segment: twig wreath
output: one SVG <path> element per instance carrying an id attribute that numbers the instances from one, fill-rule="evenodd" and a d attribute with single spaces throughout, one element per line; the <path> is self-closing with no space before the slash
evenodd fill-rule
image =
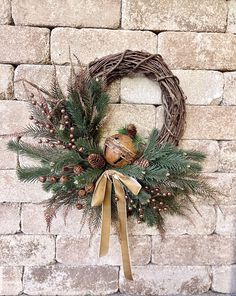
<path id="1" fill-rule="evenodd" d="M 52 192 L 52 197 L 46 201 L 45 218 L 49 229 L 53 218 L 60 207 L 64 207 L 65 217 L 72 206 L 83 211 L 82 225 L 87 221 L 92 233 L 101 224 L 100 256 L 107 254 L 109 247 L 110 227 L 112 222 L 116 225 L 122 253 L 124 274 L 127 279 L 132 280 L 132 275 L 128 242 L 127 217 L 134 216 L 139 223 L 145 223 L 149 226 L 156 226 L 162 234 L 165 230 L 165 218 L 167 214 L 174 214 L 185 215 L 189 204 L 193 204 L 192 196 L 207 198 L 215 198 L 215 192 L 201 176 L 202 168 L 201 162 L 206 158 L 202 152 L 178 149 L 177 145 L 182 135 L 185 121 L 185 96 L 179 85 L 179 80 L 170 70 L 160 55 L 155 55 L 144 52 L 126 50 L 122 53 L 110 55 L 92 62 L 76 74 L 72 66 L 68 87 L 68 96 L 63 94 L 58 83 L 56 75 L 54 75 L 51 91 L 47 91 L 29 82 L 23 82 L 28 95 L 32 113 L 30 117 L 32 124 L 28 125 L 18 136 L 18 140 L 11 140 L 8 145 L 9 149 L 19 154 L 28 156 L 39 161 L 39 165 L 29 167 L 18 164 L 17 171 L 20 180 L 26 182 L 41 181 L 44 190 Z M 120 129 L 116 134 L 109 137 L 105 140 L 104 149 L 99 146 L 104 122 L 106 121 L 109 104 L 109 98 L 105 90 L 110 83 L 119 78 L 140 73 L 160 84 L 164 111 L 164 124 L 160 131 L 154 129 L 151 133 L 148 141 L 144 141 L 132 123 Z M 37 97 L 28 91 L 26 83 L 29 83 L 39 91 Z M 28 136 L 38 140 L 38 144 L 32 144 L 23 139 Z"/>

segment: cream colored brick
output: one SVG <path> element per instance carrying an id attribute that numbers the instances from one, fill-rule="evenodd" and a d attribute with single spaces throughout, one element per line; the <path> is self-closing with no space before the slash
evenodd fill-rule
<path id="1" fill-rule="evenodd" d="M 223 103 L 225 105 L 236 105 L 236 72 L 227 72 L 225 73 L 224 74 L 224 86 Z"/>
<path id="2" fill-rule="evenodd" d="M 55 243 L 53 237 L 49 236 L 40 236 L 34 235 L 36 236 L 16 235 L 6 236 L 2 235 L 0 238 L 0 245 L 1 249 L 0 258 L 0 264 L 3 266 L 10 266 L 25 265 L 23 266 L 40 265 L 48 264 L 53 262 L 55 254 Z"/>
<path id="3" fill-rule="evenodd" d="M 29 112 L 27 103 L 23 102 L 11 101 L 0 101 L 0 123 L 1 129 L 0 133 L 3 134 L 10 134 L 14 133 L 21 132 L 24 127 L 29 123 Z"/>
<path id="4" fill-rule="evenodd" d="M 14 80 L 17 81 L 14 86 L 14 95 L 17 100 L 28 100 L 27 93 L 21 80 L 26 80 L 32 82 L 38 86 L 50 91 L 53 80 L 53 75 L 55 74 L 55 70 L 53 66 L 49 65 L 19 65 L 15 71 L 15 75 Z M 58 81 L 62 91 L 65 96 L 68 94 L 67 89 L 69 82 L 71 66 L 56 66 L 56 73 Z M 119 102 L 120 84 L 119 80 L 111 84 L 108 88 L 107 92 L 110 98 L 112 103 Z M 28 91 L 34 93 L 35 97 L 38 98 L 38 91 L 33 87 L 26 83 L 25 84 Z M 79 68 L 75 66 L 75 71 L 78 73 Z"/>
<path id="5" fill-rule="evenodd" d="M 54 63 L 61 64 L 69 63 L 69 48 L 70 46 L 71 53 L 76 55 L 80 60 L 81 62 L 86 64 L 95 59 L 111 54 L 122 52 L 127 49 L 134 50 L 141 50 L 148 51 L 155 54 L 157 50 L 157 37 L 154 33 L 150 32 L 135 31 L 113 30 L 86 29 L 56 28 L 51 32 L 51 58 Z M 76 64 L 76 60 L 73 56 L 73 60 Z"/>
<path id="6" fill-rule="evenodd" d="M 163 57 L 166 63 L 173 69 L 196 69 L 227 70 L 236 70 L 236 58 L 235 54 L 236 46 L 236 36 L 232 34 L 212 33 L 176 32 L 163 32 L 158 35 L 158 51 Z"/>
<path id="7" fill-rule="evenodd" d="M 173 73 L 178 77 L 180 81 L 180 85 L 184 92 L 187 97 L 186 104 L 195 105 L 219 105 L 222 100 L 223 92 L 223 86 L 224 82 L 222 73 L 215 71 L 193 70 L 174 70 Z"/>
<path id="8" fill-rule="evenodd" d="M 161 104 L 161 90 L 159 84 L 141 75 L 137 75 L 139 76 L 130 77 L 126 77 L 121 80 L 121 102 L 124 103 L 148 104 Z"/>
<path id="9" fill-rule="evenodd" d="M 22 292 L 23 288 L 21 278 L 22 278 L 23 268 L 24 267 L 14 266 L 1 266 L 0 269 L 0 284 L 1 282 L 0 289 L 0 295 L 18 295 Z"/>
<path id="10" fill-rule="evenodd" d="M 236 107 L 222 106 L 187 106 L 186 111 L 186 119 L 185 130 L 182 139 L 193 140 L 232 140 L 236 139 L 236 124 L 235 117 Z M 156 128 L 160 129 L 163 123 L 163 111 L 162 107 L 157 108 Z M 231 128 L 225 128 L 229 126 Z"/>
<path id="11" fill-rule="evenodd" d="M 0 170 L 0 189 L 1 187 L 0 196 L 0 202 L 39 202 L 47 199 L 52 195 L 49 193 L 47 193 L 43 191 L 41 187 L 41 183 L 30 183 L 32 184 L 20 182 L 17 178 L 16 173 L 14 170 Z"/>
<path id="12" fill-rule="evenodd" d="M 20 231 L 20 206 L 19 204 L 7 203 L 0 203 L 0 223 L 1 227 L 0 230 L 0 234 L 15 234 L 15 233 Z"/>
<path id="13" fill-rule="evenodd" d="M 130 123 L 132 123 L 136 125 L 138 131 L 142 136 L 147 137 L 155 126 L 155 113 L 156 111 L 154 106 L 144 105 L 119 104 L 115 104 L 110 106 L 108 115 L 107 120 L 104 126 L 104 132 L 103 136 L 105 137 L 117 133 L 118 129 Z"/>
<path id="14" fill-rule="evenodd" d="M 13 66 L 9 65 L 0 65 L 0 99 L 11 99 L 13 96 L 13 80 L 14 70 Z"/>
<path id="15" fill-rule="evenodd" d="M 228 0 L 227 2 L 228 6 L 228 10 L 227 27 L 227 32 L 236 33 L 236 4 L 235 0 Z"/>
<path id="16" fill-rule="evenodd" d="M 197 150 L 202 152 L 206 154 L 206 158 L 203 163 L 203 172 L 214 172 L 218 170 L 219 164 L 219 153 L 220 151 L 219 146 L 217 141 L 205 140 L 199 140 L 201 141 L 195 140 L 181 140 L 180 143 L 180 148 L 186 149 L 189 150 Z"/>
<path id="17" fill-rule="evenodd" d="M 236 141 L 229 141 L 225 142 L 223 140 L 220 144 L 220 162 L 219 171 L 226 172 L 236 172 Z"/>
<path id="18" fill-rule="evenodd" d="M 34 266 L 25 268 L 24 277 L 24 293 L 37 296 L 40 290 L 40 295 L 108 295 L 117 292 L 118 288 L 118 267 L 102 266 L 66 267 L 62 265 L 55 265 L 40 267 Z"/>
<path id="19" fill-rule="evenodd" d="M 32 0 L 12 0 L 12 8 L 13 18 L 16 25 L 25 25 L 48 26 L 53 26 L 51 27 L 59 26 L 82 27 L 118 28 L 120 19 L 120 0 L 103 0 L 98 2 L 95 0 L 84 0 L 80 1 L 74 0 L 61 1 L 53 0 L 54 1 L 41 0 L 40 2 Z"/>
<path id="20" fill-rule="evenodd" d="M 82 215 L 82 211 L 75 209 L 69 211 L 68 215 L 65 221 L 64 217 L 64 213 L 63 209 L 57 212 L 55 217 L 52 221 L 50 232 L 52 234 L 75 235 L 85 235 L 89 236 L 90 234 L 87 224 L 86 223 L 81 232 Z M 22 220 L 22 229 L 23 233 L 28 234 L 48 234 L 47 226 L 45 221 L 44 214 L 45 207 L 41 204 L 36 204 L 30 203 L 28 204 L 23 204 L 22 207 L 21 222 Z"/>
<path id="21" fill-rule="evenodd" d="M 162 267 L 153 265 L 149 265 L 145 267 L 133 267 L 134 281 L 125 280 L 122 273 L 120 279 L 120 289 L 121 293 L 129 294 L 134 295 L 176 295 L 174 294 L 186 295 L 198 293 L 200 294 L 208 291 L 211 285 L 211 281 L 208 269 L 203 266 L 164 266 Z"/>
<path id="22" fill-rule="evenodd" d="M 0 22 L 1 26 L 3 24 L 7 24 L 11 23 L 11 4 L 10 0 L 1 0 L 0 11 Z"/>
<path id="23" fill-rule="evenodd" d="M 231 293 L 236 293 L 236 280 L 235 282 L 236 274 L 236 265 L 233 265 L 229 266 L 216 266 L 212 268 L 213 281 L 212 286 L 212 290 L 221 293 L 228 293 L 231 295 L 233 294 Z"/>
<path id="24" fill-rule="evenodd" d="M 159 237 L 153 237 L 153 242 L 152 263 L 160 265 L 172 265 L 177 266 L 181 265 L 186 266 L 197 265 L 201 266 L 208 265 L 229 265 L 234 263 L 236 259 L 235 249 L 236 245 L 236 238 L 228 238 L 216 235 L 212 235 L 210 236 L 189 236 L 171 237 L 167 237 L 161 241 Z M 220 246 L 220 252 L 218 251 Z"/>
<path id="25" fill-rule="evenodd" d="M 43 28 L 35 28 L 19 26 L 0 26 L 0 38 L 1 42 L 0 53 L 0 62 L 7 63 L 17 64 L 22 63 L 43 63 L 48 62 L 49 58 L 49 29 Z"/>
<path id="26" fill-rule="evenodd" d="M 236 207 L 235 205 L 227 206 L 222 206 L 221 204 L 220 208 L 217 209 L 217 216 L 216 233 L 220 235 L 227 236 L 231 236 L 236 237 Z"/>
<path id="27" fill-rule="evenodd" d="M 90 241 L 89 237 L 75 237 L 61 236 L 57 238 L 57 261 L 63 264 L 70 265 L 122 265 L 120 246 L 119 242 L 118 237 L 113 235 L 110 237 L 110 241 L 109 254 L 103 257 L 99 258 L 98 254 L 98 250 L 100 242 L 100 233 L 99 236 L 92 238 L 92 241 Z M 146 236 L 130 236 L 129 241 L 131 261 L 133 265 L 146 265 L 150 262 L 151 256 L 151 242 L 150 237 Z M 79 252 L 76 250 L 80 250 Z"/>
<path id="28" fill-rule="evenodd" d="M 0 169 L 13 169 L 16 167 L 17 161 L 17 157 L 15 153 L 7 150 L 7 144 L 9 140 L 9 138 L 2 138 L 0 141 Z"/>
<path id="29" fill-rule="evenodd" d="M 160 31 L 172 30 L 173 31 L 198 31 L 221 32 L 225 32 L 227 13 L 227 3 L 223 0 L 216 1 L 212 0 L 203 0 L 199 1 L 189 0 L 161 0 L 157 1 L 135 0 L 124 0 L 122 7 L 122 26 L 126 29 L 144 29 Z"/>

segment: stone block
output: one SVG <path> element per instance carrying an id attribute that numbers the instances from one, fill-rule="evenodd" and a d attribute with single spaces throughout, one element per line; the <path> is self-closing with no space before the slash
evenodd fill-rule
<path id="1" fill-rule="evenodd" d="M 229 0 L 230 1 L 227 1 L 228 6 L 228 10 L 227 27 L 227 32 L 236 33 L 236 4 L 235 0 Z"/>
<path id="2" fill-rule="evenodd" d="M 109 254 L 103 257 L 98 257 L 99 246 L 100 242 L 100 235 L 97 237 L 93 237 L 91 241 L 90 241 L 89 237 L 75 237 L 61 236 L 57 238 L 57 261 L 63 264 L 70 265 L 122 265 L 120 246 L 119 241 L 117 236 L 112 235 L 110 238 L 110 243 Z M 150 262 L 151 256 L 151 242 L 150 237 L 146 236 L 130 236 L 129 241 L 131 261 L 133 265 L 146 265 Z"/>
<path id="3" fill-rule="evenodd" d="M 24 292 L 31 295 L 38 295 L 40 290 L 40 295 L 108 295 L 117 292 L 118 288 L 118 267 L 102 266 L 69 267 L 57 264 L 58 265 L 40 267 L 34 266 L 25 268 L 24 277 Z"/>
<path id="4" fill-rule="evenodd" d="M 228 293 L 231 295 L 234 293 L 236 293 L 236 280 L 235 282 L 236 274 L 236 265 L 233 265 L 229 266 L 216 266 L 212 268 L 213 281 L 212 286 L 212 290 L 217 292 L 224 293 Z"/>
<path id="5" fill-rule="evenodd" d="M 49 29 L 43 28 L 35 28 L 19 26 L 0 26 L 0 37 L 2 46 L 0 48 L 0 62 L 5 63 L 17 64 L 24 63 L 44 63 L 48 62 L 49 58 Z"/>
<path id="6" fill-rule="evenodd" d="M 144 50 L 155 54 L 157 50 L 157 36 L 151 32 L 116 30 L 84 29 L 59 28 L 52 29 L 51 38 L 51 57 L 53 62 L 57 64 L 64 64 L 70 62 L 69 55 L 69 47 L 72 54 L 75 54 L 81 62 L 86 64 L 95 59 L 111 54 L 122 52 L 127 49 L 134 50 Z M 77 61 L 73 56 L 73 62 L 77 63 Z"/>
<path id="7" fill-rule="evenodd" d="M 15 153 L 8 150 L 7 149 L 7 144 L 9 140 L 9 138 L 1 138 L 0 145 L 0 169 L 13 169 L 16 167 L 17 161 L 17 156 Z"/>
<path id="8" fill-rule="evenodd" d="M 236 72 L 225 72 L 224 75 L 224 86 L 223 103 L 225 105 L 236 105 L 236 94 L 235 96 L 236 90 Z"/>
<path id="9" fill-rule="evenodd" d="M 226 142 L 222 141 L 220 144 L 220 158 L 219 171 L 226 172 L 236 172 L 236 141 L 230 141 Z"/>
<path id="10" fill-rule="evenodd" d="M 181 148 L 189 150 L 197 150 L 202 152 L 206 154 L 206 158 L 203 163 L 203 172 L 214 172 L 218 170 L 219 164 L 219 146 L 217 141 L 205 140 L 181 140 L 180 143 L 180 148 Z"/>
<path id="11" fill-rule="evenodd" d="M 13 266 L 22 265 L 26 266 L 37 265 L 43 265 L 48 264 L 53 262 L 55 257 L 55 242 L 53 236 L 25 235 L 11 235 L 7 236 L 2 234 L 0 237 L 0 245 L 1 249 L 0 258 L 0 264 L 3 266 Z"/>
<path id="12" fill-rule="evenodd" d="M 120 282 L 120 289 L 121 293 L 129 294 L 134 295 L 173 295 L 177 294 L 184 295 L 195 294 L 199 293 L 200 294 L 208 291 L 211 285 L 211 280 L 208 268 L 201 266 L 164 266 L 162 267 L 153 265 L 149 265 L 144 267 L 133 267 L 134 281 L 125 280 L 121 273 Z"/>
<path id="13" fill-rule="evenodd" d="M 11 99 L 13 96 L 13 80 L 14 70 L 13 66 L 9 65 L 0 65 L 0 99 Z"/>
<path id="14" fill-rule="evenodd" d="M 20 206 L 19 204 L 9 203 L 0 203 L 0 223 L 1 227 L 0 230 L 0 234 L 15 234 L 15 233 L 20 231 Z"/>
<path id="15" fill-rule="evenodd" d="M 0 113 L 1 135 L 4 134 L 11 134 L 21 132 L 24 126 L 25 127 L 29 122 L 29 114 L 28 107 L 27 103 L 23 102 L 11 101 L 0 101 Z"/>
<path id="16" fill-rule="evenodd" d="M 158 53 L 162 55 L 165 61 L 171 69 L 197 69 L 220 70 L 226 71 L 227 70 L 236 70 L 236 58 L 235 54 L 236 44 L 236 36 L 232 34 L 214 33 L 205 33 L 183 32 L 163 32 L 158 35 Z"/>
<path id="17" fill-rule="evenodd" d="M 173 31 L 195 31 L 218 32 L 225 32 L 227 13 L 227 6 L 225 1 L 203 0 L 199 2 L 192 0 L 161 0 L 157 1 L 133 0 L 125 0 L 122 4 L 122 27 L 126 29 L 134 29 L 162 31 L 170 30 Z"/>
<path id="18" fill-rule="evenodd" d="M 1 25 L 6 24 L 10 24 L 11 22 L 11 4 L 10 0 L 3 0 L 1 1 L 0 10 L 0 23 Z"/>
<path id="19" fill-rule="evenodd" d="M 59 1 L 54 0 L 54 1 L 41 0 L 40 2 L 32 0 L 12 0 L 12 12 L 14 21 L 16 25 L 26 25 L 41 26 L 54 27 L 58 26 L 81 27 L 118 28 L 120 21 L 120 0 L 102 0 L 98 4 L 96 0 L 85 0 L 79 1 L 75 0 Z"/>
<path id="20" fill-rule="evenodd" d="M 22 277 L 23 268 L 19 266 L 1 266 L 0 269 L 0 295 L 18 295 L 22 292 L 23 288 L 21 279 Z"/>
<path id="21" fill-rule="evenodd" d="M 227 206 L 222 206 L 221 204 L 220 208 L 217 209 L 217 215 L 216 232 L 217 234 L 225 236 L 229 236 L 236 237 L 236 207 L 235 205 Z"/>
<path id="22" fill-rule="evenodd" d="M 209 236 L 194 236 L 166 237 L 163 241 L 158 237 L 153 236 L 153 240 L 152 263 L 159 265 L 172 265 L 177 266 L 181 265 L 186 266 L 193 266 L 197 265 L 201 266 L 208 265 L 228 265 L 232 264 L 236 262 L 236 255 L 235 251 L 236 245 L 236 238 L 227 238 L 222 236 L 214 235 Z"/>
<path id="23" fill-rule="evenodd" d="M 144 137 L 148 137 L 151 131 L 155 126 L 155 118 L 156 110 L 154 106 L 147 105 L 123 104 L 112 104 L 109 108 L 108 116 L 103 128 L 104 132 L 103 137 L 106 137 L 113 134 L 117 133 L 118 129 L 130 123 L 135 124 L 139 133 Z"/>
<path id="24" fill-rule="evenodd" d="M 41 184 L 37 183 L 33 183 L 29 184 L 21 182 L 17 179 L 16 172 L 13 170 L 0 170 L 0 189 L 1 187 L 0 196 L 0 202 L 39 202 L 45 200 L 51 196 L 51 194 L 49 193 L 44 192 L 41 187 Z"/>

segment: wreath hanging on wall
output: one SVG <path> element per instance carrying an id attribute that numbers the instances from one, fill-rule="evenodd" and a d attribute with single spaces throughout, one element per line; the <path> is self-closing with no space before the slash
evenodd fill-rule
<path id="1" fill-rule="evenodd" d="M 109 247 L 110 226 L 112 222 L 116 223 L 122 253 L 124 273 L 126 278 L 132 280 L 132 275 L 128 243 L 127 217 L 134 216 L 139 223 L 145 223 L 149 226 L 156 226 L 162 234 L 165 229 L 165 218 L 167 214 L 174 214 L 185 215 L 189 203 L 193 204 L 192 195 L 204 198 L 214 198 L 215 192 L 201 176 L 202 168 L 201 162 L 205 159 L 205 155 L 198 151 L 178 149 L 177 146 L 183 132 L 185 120 L 185 96 L 179 85 L 179 80 L 170 70 L 160 55 L 128 50 L 122 53 L 110 55 L 92 62 L 76 74 L 72 66 L 68 87 L 68 95 L 64 97 L 55 75 L 53 80 L 51 92 L 47 91 L 29 82 L 24 81 L 25 88 L 28 93 L 32 114 L 29 118 L 33 121 L 22 131 L 17 140 L 11 140 L 8 145 L 9 149 L 21 155 L 25 155 L 41 162 L 36 166 L 22 166 L 18 164 L 17 173 L 20 180 L 26 182 L 41 181 L 44 190 L 52 192 L 52 197 L 46 201 L 45 218 L 49 229 L 52 220 L 59 208 L 65 207 L 65 216 L 69 209 L 73 207 L 83 211 L 83 217 L 82 224 L 88 222 L 92 233 L 101 222 L 100 256 L 107 254 Z M 154 129 L 151 133 L 148 140 L 144 140 L 132 123 L 120 129 L 116 134 L 106 138 L 103 149 L 100 145 L 103 124 L 106 120 L 109 103 L 109 98 L 105 90 L 110 83 L 117 79 L 139 73 L 159 83 L 162 91 L 162 101 L 164 112 L 164 123 L 160 131 Z M 37 99 L 26 87 L 27 82 L 40 91 Z M 31 137 L 38 140 L 38 144 L 34 144 L 24 141 L 25 137 Z"/>

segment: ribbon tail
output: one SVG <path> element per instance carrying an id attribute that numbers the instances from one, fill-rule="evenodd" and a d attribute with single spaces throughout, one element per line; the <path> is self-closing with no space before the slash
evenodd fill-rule
<path id="1" fill-rule="evenodd" d="M 133 280 L 131 265 L 128 237 L 127 224 L 127 219 L 126 204 L 124 188 L 119 180 L 113 176 L 113 182 L 115 189 L 115 193 L 118 198 L 117 205 L 118 212 L 119 226 L 120 227 L 119 232 L 119 237 L 122 255 L 123 267 L 125 278 L 129 280 Z"/>
<path id="2" fill-rule="evenodd" d="M 109 249 L 110 232 L 111 222 L 111 200 L 112 182 L 108 179 L 107 178 L 105 193 L 104 200 L 102 206 L 102 220 L 101 231 L 100 248 L 99 255 L 100 257 L 104 256 L 108 253 Z"/>

